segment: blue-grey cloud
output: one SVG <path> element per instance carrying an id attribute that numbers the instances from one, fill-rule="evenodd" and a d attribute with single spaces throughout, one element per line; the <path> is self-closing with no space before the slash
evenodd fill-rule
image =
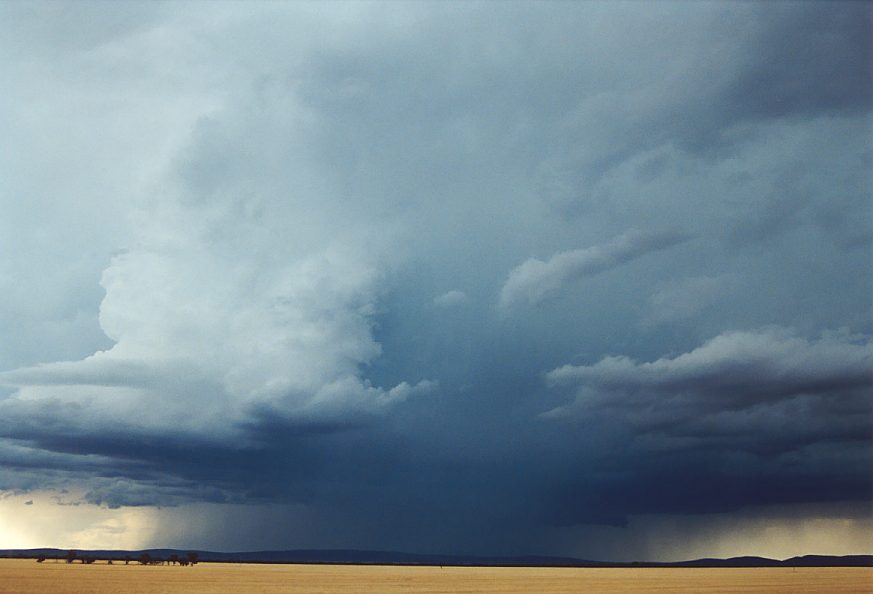
<path id="1" fill-rule="evenodd" d="M 645 324 L 658 324 L 677 323 L 695 318 L 715 304 L 729 297 L 736 282 L 734 278 L 728 275 L 704 276 L 681 279 L 667 283 L 649 297 L 649 313 L 646 318 Z"/>
<path id="2" fill-rule="evenodd" d="M 468 299 L 466 294 L 462 291 L 454 289 L 435 297 L 433 300 L 434 305 L 441 308 L 454 307 L 464 304 Z"/>
<path id="3" fill-rule="evenodd" d="M 815 340 L 808 340 L 779 329 L 767 329 L 756 332 L 729 332 L 714 338 L 687 353 L 646 363 L 638 363 L 626 357 L 608 357 L 592 365 L 567 365 L 549 372 L 545 377 L 552 386 L 570 385 L 578 391 L 574 403 L 553 409 L 543 416 L 554 419 L 611 416 L 631 425 L 638 433 L 719 441 L 730 435 L 742 441 L 752 439 L 766 447 L 794 436 L 802 444 L 833 440 L 864 441 L 871 437 L 869 392 L 873 386 L 873 343 L 868 336 L 827 335 Z"/>
<path id="4" fill-rule="evenodd" d="M 569 283 L 594 274 L 600 273 L 650 253 L 666 249 L 688 239 L 688 235 L 674 231 L 630 231 L 602 245 L 562 252 L 553 255 L 546 261 L 531 258 L 510 271 L 509 275 L 501 290 L 499 302 L 501 307 L 508 308 L 518 303 L 536 305 Z"/>

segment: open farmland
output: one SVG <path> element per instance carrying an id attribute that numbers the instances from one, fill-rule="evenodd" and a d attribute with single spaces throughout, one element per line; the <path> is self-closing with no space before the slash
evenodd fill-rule
<path id="1" fill-rule="evenodd" d="M 227 594 L 256 593 L 398 593 L 402 592 L 445 593 L 453 592 L 486 593 L 671 592 L 721 593 L 750 592 L 796 593 L 873 592 L 873 568 L 733 568 L 711 569 L 684 568 L 537 568 L 305 565 L 271 565 L 202 563 L 194 567 L 129 565 L 96 563 L 88 565 L 47 562 L 39 565 L 32 560 L 1 559 L 0 564 L 0 592 L 20 594 L 194 594 L 217 593 Z"/>

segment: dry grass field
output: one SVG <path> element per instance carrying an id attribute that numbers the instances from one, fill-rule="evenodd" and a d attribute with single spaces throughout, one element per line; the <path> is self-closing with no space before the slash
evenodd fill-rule
<path id="1" fill-rule="evenodd" d="M 577 593 L 586 592 L 739 593 L 743 592 L 806 593 L 873 593 L 873 568 L 840 568 L 662 569 L 488 568 L 309 565 L 266 565 L 201 563 L 194 567 L 129 565 L 96 563 L 87 565 L 0 559 L 0 592 L 7 594 L 160 594 L 327 593 L 501 593 Z"/>

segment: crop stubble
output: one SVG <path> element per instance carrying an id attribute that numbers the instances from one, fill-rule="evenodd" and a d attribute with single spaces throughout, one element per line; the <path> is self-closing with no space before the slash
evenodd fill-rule
<path id="1" fill-rule="evenodd" d="M 873 568 L 738 568 L 716 569 L 688 568 L 550 568 L 431 567 L 322 565 L 277 565 L 201 563 L 194 567 L 129 565 L 97 563 L 88 565 L 47 562 L 39 565 L 32 560 L 0 559 L 0 592 L 8 594 L 241 594 L 249 592 L 266 594 L 287 593 L 315 594 L 382 593 L 416 592 L 421 593 L 493 593 L 510 594 L 526 592 L 549 593 L 611 592 L 730 593 L 755 592 L 792 593 L 873 593 Z"/>

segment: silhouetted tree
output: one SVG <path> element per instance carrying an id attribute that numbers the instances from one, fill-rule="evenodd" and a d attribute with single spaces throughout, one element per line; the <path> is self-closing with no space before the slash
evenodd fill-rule
<path id="1" fill-rule="evenodd" d="M 139 559 L 140 563 L 144 565 L 146 565 L 150 564 L 152 560 L 150 555 L 147 553 L 142 553 Z"/>
<path id="2" fill-rule="evenodd" d="M 44 556 L 39 556 L 36 561 L 38 563 L 43 563 L 46 559 L 46 557 Z"/>
<path id="3" fill-rule="evenodd" d="M 69 550 L 66 557 L 66 562 L 71 564 L 77 557 L 77 552 L 74 550 Z"/>
<path id="4" fill-rule="evenodd" d="M 197 564 L 199 560 L 199 556 L 198 553 L 194 552 L 188 552 L 186 556 L 188 561 L 191 565 L 193 565 Z"/>
<path id="5" fill-rule="evenodd" d="M 133 558 L 128 555 L 128 556 L 125 556 L 124 559 L 125 565 L 128 565 L 129 563 L 132 559 Z"/>
<path id="6" fill-rule="evenodd" d="M 176 554 L 172 554 L 169 559 L 170 563 L 174 565 L 179 562 L 179 556 Z"/>

